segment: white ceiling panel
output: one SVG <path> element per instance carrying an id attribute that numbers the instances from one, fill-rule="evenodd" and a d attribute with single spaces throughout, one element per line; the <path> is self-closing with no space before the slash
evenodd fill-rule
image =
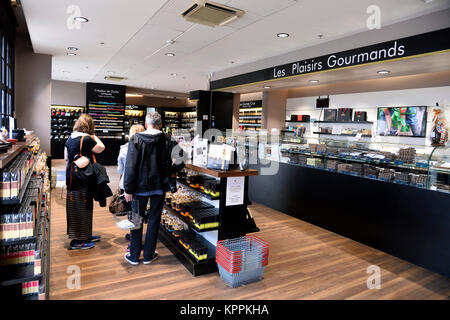
<path id="1" fill-rule="evenodd" d="M 380 6 L 382 26 L 450 7 L 450 0 L 435 0 L 427 4 L 420 0 L 358 0 L 223 0 L 215 1 L 246 11 L 243 16 L 225 26 L 213 28 L 188 22 L 179 14 L 191 4 L 193 0 L 39 0 L 21 0 L 35 53 L 53 54 L 52 78 L 59 80 L 108 82 L 103 79 L 106 74 L 128 77 L 120 84 L 180 92 L 207 88 L 208 75 L 214 72 L 268 58 L 343 37 L 366 30 L 367 6 L 374 4 Z M 78 30 L 69 30 L 66 25 L 69 15 L 65 12 L 70 5 L 79 6 L 82 15 L 90 19 Z M 78 47 L 77 56 L 71 57 L 65 55 L 69 46 Z M 275 37 L 278 32 L 290 33 L 290 38 L 282 39 Z M 175 57 L 164 56 L 166 52 L 176 53 Z M 168 44 L 167 40 L 175 40 L 174 44 Z M 323 33 L 323 40 L 317 37 Z M 178 73 L 176 77 L 169 74 Z"/>
<path id="2" fill-rule="evenodd" d="M 227 5 L 238 9 L 244 10 L 244 11 L 253 13 L 260 16 L 267 16 L 272 14 L 275 12 L 285 9 L 285 8 L 296 4 L 299 1 L 287 0 L 268 0 L 264 1 L 258 0 L 233 0 L 229 2 L 228 1 Z"/>

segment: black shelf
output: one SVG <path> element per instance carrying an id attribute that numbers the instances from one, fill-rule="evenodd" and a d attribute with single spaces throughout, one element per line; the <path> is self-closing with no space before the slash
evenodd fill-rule
<path id="1" fill-rule="evenodd" d="M 29 265 L 19 265 L 7 266 L 0 268 L 0 287 L 4 287 L 23 283 L 24 282 L 34 281 L 42 279 L 42 272 L 38 275 L 34 275 L 34 264 Z"/>
<path id="2" fill-rule="evenodd" d="M 215 247 L 211 244 L 205 239 L 198 235 L 196 240 L 200 242 L 208 248 L 208 258 L 204 260 L 199 261 L 180 244 L 178 240 L 171 235 L 162 225 L 159 229 L 159 238 L 162 243 L 170 250 L 191 273 L 195 276 L 216 272 L 218 271 L 217 265 L 215 259 Z"/>
<path id="3" fill-rule="evenodd" d="M 348 124 L 373 124 L 373 122 L 367 121 L 316 121 L 313 123 L 327 123 Z"/>
<path id="4" fill-rule="evenodd" d="M 285 122 L 290 123 L 300 123 L 309 124 L 311 123 L 310 121 L 304 122 L 306 121 L 299 121 L 289 120 L 285 120 Z"/>
<path id="5" fill-rule="evenodd" d="M 164 205 L 164 208 L 172 214 L 179 218 L 180 219 L 190 227 L 190 228 L 199 233 L 212 231 L 220 229 L 219 228 L 219 227 L 210 228 L 204 229 L 200 229 L 196 227 L 192 221 L 188 218 L 183 216 L 175 210 L 170 207 L 166 205 Z"/>
<path id="6" fill-rule="evenodd" d="M 314 132 L 313 133 L 314 134 L 325 135 L 342 136 L 346 136 L 355 137 L 358 135 L 356 134 L 340 134 L 338 135 L 330 133 Z M 371 135 L 363 135 L 361 137 L 366 138 L 370 138 L 373 136 Z"/>
<path id="7" fill-rule="evenodd" d="M 35 160 L 32 165 L 25 179 L 25 181 L 21 189 L 17 198 L 2 200 L 0 200 L 0 204 L 3 205 L 16 205 L 20 204 L 22 200 L 26 190 L 29 182 L 34 171 L 34 167 L 36 162 L 36 160 Z"/>
<path id="8" fill-rule="evenodd" d="M 185 187 L 211 200 L 218 200 L 220 199 L 220 195 L 219 197 L 212 197 L 212 196 L 205 193 L 197 189 L 191 187 L 185 182 L 181 180 L 177 179 L 177 182 L 184 186 Z"/>

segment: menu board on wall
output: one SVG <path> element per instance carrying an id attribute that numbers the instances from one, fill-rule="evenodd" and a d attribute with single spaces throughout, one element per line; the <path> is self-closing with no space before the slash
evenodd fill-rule
<path id="1" fill-rule="evenodd" d="M 124 134 L 125 101 L 126 86 L 94 83 L 87 83 L 87 87 L 86 94 L 87 100 L 86 102 L 88 114 L 92 116 L 95 126 L 95 132 L 97 136 L 101 138 L 118 139 L 122 139 Z"/>

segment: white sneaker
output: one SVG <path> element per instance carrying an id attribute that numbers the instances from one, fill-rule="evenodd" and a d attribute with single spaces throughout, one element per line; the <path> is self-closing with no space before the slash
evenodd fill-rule
<path id="1" fill-rule="evenodd" d="M 135 262 L 130 259 L 130 254 L 127 252 L 124 256 L 125 261 L 129 263 L 130 264 L 134 265 L 138 265 L 139 263 L 140 262 Z"/>

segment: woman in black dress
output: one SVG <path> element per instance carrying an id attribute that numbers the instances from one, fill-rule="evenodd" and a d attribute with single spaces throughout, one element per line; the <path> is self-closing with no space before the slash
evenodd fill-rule
<path id="1" fill-rule="evenodd" d="M 94 123 L 92 117 L 86 114 L 82 114 L 77 121 L 74 126 L 73 132 L 67 141 L 65 146 L 66 174 L 67 197 L 66 202 L 67 231 L 70 241 L 70 249 L 89 249 L 95 246 L 93 242 L 100 240 L 100 236 L 92 236 L 93 202 L 93 193 L 89 191 L 89 187 L 88 183 L 83 183 L 71 184 L 71 167 L 75 156 L 80 154 L 80 145 L 82 140 L 81 155 L 90 159 L 90 161 L 94 161 L 94 153 L 100 153 L 104 151 L 105 147 L 99 138 L 94 135 Z"/>

